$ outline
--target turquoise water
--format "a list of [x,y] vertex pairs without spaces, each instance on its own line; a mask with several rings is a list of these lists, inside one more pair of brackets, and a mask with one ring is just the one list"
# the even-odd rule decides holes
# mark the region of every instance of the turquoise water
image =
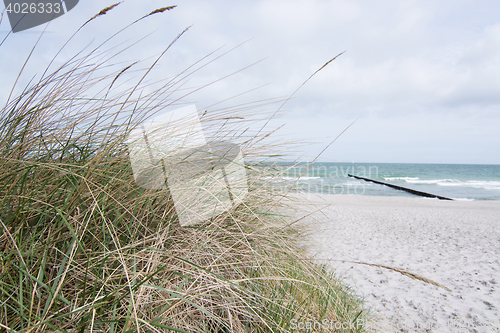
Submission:
[[285,163],[277,165],[278,175],[275,179],[282,182],[297,183],[300,189],[305,192],[339,194],[351,194],[381,196],[415,196],[409,193],[373,183],[349,177],[348,174],[359,176],[416,190],[455,199],[470,200],[500,200],[500,165],[473,165],[443,164],[406,164],[372,163],[331,163],[317,162],[310,165],[308,170],[306,162],[290,169]]

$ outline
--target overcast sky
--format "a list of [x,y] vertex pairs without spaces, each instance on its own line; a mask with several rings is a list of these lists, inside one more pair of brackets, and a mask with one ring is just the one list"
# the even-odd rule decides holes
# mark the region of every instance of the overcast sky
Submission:
[[[126,32],[126,39],[133,41],[149,33],[155,32],[127,55],[127,59],[144,59],[158,54],[186,27],[193,25],[170,50],[155,74],[170,76],[223,45],[219,54],[245,42],[244,44],[194,75],[191,84],[195,85],[224,76],[252,64],[256,64],[190,97],[199,108],[258,87],[264,86],[232,101],[249,101],[291,95],[309,76],[327,61],[342,51],[347,51],[317,74],[293,96],[273,125],[285,124],[283,135],[316,143],[304,148],[304,159],[311,159],[352,122],[357,120],[320,158],[324,161],[369,162],[500,164],[500,1],[352,1],[276,1],[160,1],[126,0],[112,11],[89,24],[65,50],[61,58],[69,57],[89,44],[94,45],[125,25],[159,7],[177,4],[174,10],[147,19]],[[86,20],[114,1],[100,0],[82,0],[73,10],[51,22],[27,70],[30,75],[41,74],[47,63],[72,33]],[[17,73],[45,25],[10,35],[0,48],[0,102],[4,102]],[[0,40],[4,39],[11,27],[5,14],[0,27]]]

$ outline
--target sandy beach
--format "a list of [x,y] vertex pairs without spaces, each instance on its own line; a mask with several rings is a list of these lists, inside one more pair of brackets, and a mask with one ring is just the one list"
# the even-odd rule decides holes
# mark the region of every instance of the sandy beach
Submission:
[[[299,202],[294,218],[298,219],[311,213],[297,223],[303,234],[303,241],[309,255],[320,262],[325,262],[359,294],[380,319],[374,329],[378,332],[500,332],[500,201],[445,201],[425,198],[339,195],[324,195],[304,194],[292,197]],[[439,286],[409,277],[390,269],[352,262],[361,262],[398,268],[436,282]]]

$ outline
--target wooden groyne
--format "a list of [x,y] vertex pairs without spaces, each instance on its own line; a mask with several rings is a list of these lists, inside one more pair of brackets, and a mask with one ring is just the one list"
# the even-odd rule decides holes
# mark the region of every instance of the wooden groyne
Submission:
[[372,182],[378,184],[387,186],[392,188],[410,193],[416,195],[424,197],[433,198],[437,198],[441,200],[454,200],[452,199],[441,196],[436,195],[407,188],[395,185],[382,182],[362,177],[356,176],[349,174],[347,176],[362,180]]

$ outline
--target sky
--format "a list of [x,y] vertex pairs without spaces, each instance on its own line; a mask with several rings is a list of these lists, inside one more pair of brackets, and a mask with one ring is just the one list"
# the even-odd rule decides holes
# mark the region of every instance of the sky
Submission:
[[[126,0],[111,11],[88,24],[62,52],[60,62],[87,47],[96,45],[131,22],[159,7],[177,5],[173,10],[149,17],[127,30],[117,42],[132,42],[149,35],[136,46],[117,60],[130,61],[153,57],[161,53],[180,32],[190,27],[170,49],[155,72],[157,78],[172,76],[215,50],[220,54],[231,51],[194,74],[188,85],[195,86],[236,73],[188,97],[201,110],[206,106],[241,95],[219,105],[228,105],[293,95],[270,125],[276,127],[284,123],[280,137],[306,142],[299,157],[310,161],[322,152],[318,160],[348,162],[500,164],[500,14],[500,1],[392,1],[322,0],[202,1],[188,0],[175,2],[152,0]],[[30,74],[20,78],[20,88],[35,75],[39,75],[72,33],[89,18],[116,1],[98,0],[81,0],[73,10],[45,25],[9,35],[0,48],[0,104],[5,102],[18,72],[41,32],[46,29],[25,72]],[[9,33],[9,19],[4,14],[0,27],[0,42]],[[294,94],[298,87],[325,63],[341,52],[345,52],[315,75]],[[352,126],[331,145],[327,146],[353,122]]]

